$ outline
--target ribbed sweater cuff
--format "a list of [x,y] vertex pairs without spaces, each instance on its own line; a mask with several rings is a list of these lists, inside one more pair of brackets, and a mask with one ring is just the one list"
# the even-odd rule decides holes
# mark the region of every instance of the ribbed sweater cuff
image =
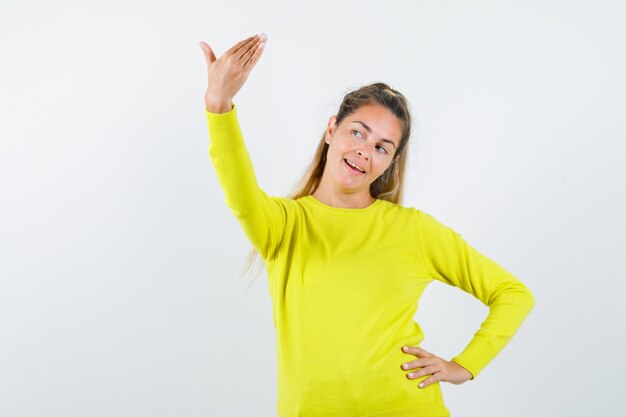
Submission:
[[232,102],[232,107],[230,111],[223,113],[214,113],[210,112],[205,108],[210,138],[210,150],[225,151],[237,149],[244,145],[243,136],[241,132],[237,114],[236,106]]
[[467,369],[472,375],[472,379],[475,379],[488,364],[498,353],[489,343],[483,343],[475,338],[470,343],[463,352],[451,359],[453,361]]

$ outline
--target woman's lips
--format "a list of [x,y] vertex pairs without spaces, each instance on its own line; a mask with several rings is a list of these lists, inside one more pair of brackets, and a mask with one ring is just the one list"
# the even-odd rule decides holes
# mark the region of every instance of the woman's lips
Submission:
[[365,174],[364,173],[355,168],[353,168],[350,164],[349,165],[345,159],[344,160],[344,165],[352,172],[361,175]]

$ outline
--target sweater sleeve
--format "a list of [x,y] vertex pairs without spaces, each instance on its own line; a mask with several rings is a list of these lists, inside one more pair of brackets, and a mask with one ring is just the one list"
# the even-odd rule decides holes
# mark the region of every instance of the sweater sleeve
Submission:
[[244,142],[237,116],[237,110],[234,102],[230,111],[223,113],[212,113],[205,109],[210,137],[209,153],[219,182],[225,197],[225,203],[238,221],[248,239],[264,260],[270,259],[274,256],[282,238],[286,220],[285,208],[283,203],[279,197],[268,196],[258,185],[251,160]]
[[428,213],[418,210],[421,245],[425,262],[433,278],[450,285],[455,286],[472,295],[489,307],[488,315],[465,349],[451,360],[461,365],[469,371],[474,379],[499,352],[507,345],[532,309],[535,303],[534,297],[530,290],[513,275],[498,264],[469,245],[459,233],[441,223]]

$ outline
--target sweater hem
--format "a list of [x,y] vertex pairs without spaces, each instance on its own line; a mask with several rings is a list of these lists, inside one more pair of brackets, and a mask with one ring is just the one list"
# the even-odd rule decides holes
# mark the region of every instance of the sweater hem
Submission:
[[417,416],[424,417],[450,417],[450,411],[446,408],[440,408],[437,410],[425,410],[424,407],[418,407],[413,406],[409,407],[396,408],[363,415],[359,417],[413,417]]

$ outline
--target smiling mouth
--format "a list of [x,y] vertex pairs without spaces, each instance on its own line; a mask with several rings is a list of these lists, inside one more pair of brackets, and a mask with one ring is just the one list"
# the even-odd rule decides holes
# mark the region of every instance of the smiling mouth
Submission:
[[344,161],[347,166],[352,170],[358,173],[363,174],[366,172],[362,170],[350,161],[344,158]]

